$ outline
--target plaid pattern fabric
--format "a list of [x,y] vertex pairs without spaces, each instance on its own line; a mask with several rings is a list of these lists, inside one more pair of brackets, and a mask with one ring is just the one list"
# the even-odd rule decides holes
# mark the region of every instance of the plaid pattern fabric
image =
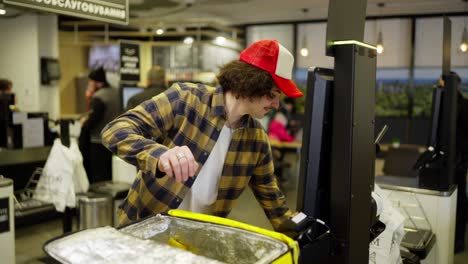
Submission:
[[[122,115],[107,125],[102,132],[103,144],[118,156],[137,167],[139,171],[127,197],[118,210],[120,225],[154,214],[177,208],[197,177],[190,178],[184,183],[179,183],[157,170],[158,159],[168,148],[185,145],[189,147],[198,163],[204,165],[225,123],[224,97],[222,87],[215,88],[199,84],[179,83],[174,85],[161,94],[145,102]],[[243,126],[233,132],[231,144],[230,144],[219,183],[217,199],[213,207],[214,215],[224,217],[229,214],[236,200],[247,186],[250,186],[274,228],[278,229],[280,223],[291,215],[282,193],[277,186],[270,146],[267,135],[259,122],[247,116],[243,119]]]

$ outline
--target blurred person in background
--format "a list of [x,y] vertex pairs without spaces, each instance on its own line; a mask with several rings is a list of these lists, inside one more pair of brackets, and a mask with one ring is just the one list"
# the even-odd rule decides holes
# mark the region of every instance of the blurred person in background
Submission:
[[[13,84],[11,80],[2,78],[1,80],[0,78],[0,95],[3,99],[1,100],[7,100],[4,102],[9,102],[6,104],[9,104],[9,109],[12,111],[19,111],[19,108],[17,104],[17,98],[15,94],[13,92]],[[0,113],[2,116],[7,113],[3,113],[3,109],[0,109],[1,112],[2,110],[2,113]]]
[[295,127],[294,122],[291,118],[293,113],[294,113],[295,109],[294,99],[290,98],[283,98],[281,106],[277,111],[274,112],[269,124],[268,129],[268,134],[270,139],[282,142],[291,142],[295,140],[294,130],[290,128]]
[[13,93],[12,89],[13,85],[11,81],[7,79],[0,79],[0,94],[9,94]]
[[161,93],[167,89],[166,79],[165,74],[165,69],[160,66],[154,66],[150,68],[147,74],[147,88],[143,91],[131,97],[128,101],[127,106],[127,110],[135,107],[145,101]]
[[100,133],[104,126],[119,114],[119,100],[118,91],[110,87],[107,81],[106,74],[103,68],[99,68],[90,72],[89,76],[87,93],[90,99],[89,110],[89,114],[81,120],[82,126],[79,141],[80,150],[83,156],[83,163],[90,183],[93,183],[112,179],[112,153],[103,146]]

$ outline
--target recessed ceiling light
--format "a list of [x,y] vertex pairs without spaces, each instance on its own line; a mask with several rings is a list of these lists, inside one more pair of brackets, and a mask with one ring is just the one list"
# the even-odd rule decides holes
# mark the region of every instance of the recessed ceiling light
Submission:
[[183,41],[184,44],[192,44],[194,42],[194,38],[192,37],[186,37]]

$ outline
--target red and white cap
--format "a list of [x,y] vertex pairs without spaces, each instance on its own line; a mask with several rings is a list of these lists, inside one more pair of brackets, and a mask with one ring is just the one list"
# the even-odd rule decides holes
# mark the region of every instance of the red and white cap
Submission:
[[289,51],[275,40],[262,40],[253,43],[243,51],[240,53],[240,60],[258,68],[268,71],[277,86],[286,96],[294,98],[303,96],[302,92],[297,87],[292,80],[292,73],[294,62],[294,58]]

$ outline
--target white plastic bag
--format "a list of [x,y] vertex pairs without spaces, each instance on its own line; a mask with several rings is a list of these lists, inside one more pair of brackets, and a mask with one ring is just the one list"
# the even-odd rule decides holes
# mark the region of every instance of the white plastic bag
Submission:
[[85,170],[83,164],[83,158],[76,141],[72,141],[71,143],[70,150],[73,156],[73,172],[74,170],[73,177],[75,195],[77,193],[84,193],[88,191],[89,187],[89,181]]
[[380,214],[379,220],[386,225],[385,230],[370,243],[369,252],[369,264],[398,264],[402,263],[400,252],[400,245],[404,235],[404,224],[405,218],[398,210],[393,207],[391,203],[382,193],[381,189],[376,184],[372,196],[376,201],[378,205]]
[[53,203],[58,212],[63,212],[66,207],[74,208],[76,205],[75,194],[78,192],[86,192],[90,186],[82,163],[82,156],[75,141],[71,141],[70,149],[61,144],[60,139],[56,139],[53,145],[36,188],[33,198],[44,202]]

